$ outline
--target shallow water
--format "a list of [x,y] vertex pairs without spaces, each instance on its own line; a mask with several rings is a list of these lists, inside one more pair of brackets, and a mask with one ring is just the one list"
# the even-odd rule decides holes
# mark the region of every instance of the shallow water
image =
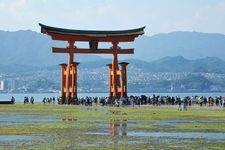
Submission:
[[49,115],[21,115],[22,114],[18,115],[6,115],[0,114],[0,122],[1,126],[4,125],[10,125],[27,124],[36,123],[51,122],[55,122],[59,121],[59,118],[57,116]]
[[213,140],[211,139],[220,140],[225,139],[225,133],[221,133],[219,132],[215,133],[211,132],[210,133],[194,132],[151,132],[139,131],[137,132],[133,131],[129,131],[127,135],[128,136],[138,136],[142,137],[140,136],[149,137],[164,137],[181,138],[201,138],[208,139]]
[[183,119],[185,120],[181,119],[182,120],[174,119],[168,119],[166,120],[128,120],[128,122],[127,122],[129,125],[130,127],[130,125],[134,126],[138,124],[143,124],[143,123],[147,124],[150,123],[148,124],[159,125],[166,125],[166,126],[179,124],[188,123],[225,123],[225,120],[191,120]]
[[[219,132],[215,133],[211,132],[212,133],[193,132],[155,132],[137,131],[126,131],[126,136],[131,137],[129,136],[142,137],[152,137],[159,138],[163,137],[180,138],[197,138],[213,140],[221,140],[225,139],[225,133],[221,133]],[[101,132],[87,132],[84,134],[93,135],[111,135],[111,133]]]
[[[104,128],[100,128],[99,132],[87,132],[84,134],[95,135],[109,135],[114,137],[115,136],[140,137],[150,137],[159,138],[163,137],[182,138],[197,138],[213,140],[220,140],[225,139],[225,133],[221,132],[208,132],[210,133],[204,132],[164,132],[166,131],[160,132],[151,132],[139,130],[130,130],[129,127],[135,128],[139,123],[143,123],[143,121],[137,120],[127,121],[129,120],[117,119],[111,119],[108,126],[101,126]],[[144,121],[146,123],[150,123],[156,125],[174,125],[180,123],[224,123],[225,121],[217,120],[153,120],[149,121]]]
[[225,123],[225,119],[224,121],[222,120],[153,120],[150,122],[153,122],[153,125],[173,125],[185,123]]
[[4,142],[19,141],[23,141],[26,140],[24,141],[30,140],[43,138],[43,136],[37,135],[0,135],[0,142]]
[[[173,138],[194,139],[201,138],[199,139],[217,140],[221,140],[225,139],[225,133],[219,132],[212,132],[208,133],[204,132],[164,132],[166,131],[160,132],[151,132],[139,130],[136,130],[135,127],[143,123],[147,124],[160,125],[174,125],[182,123],[225,123],[225,120],[144,120],[146,121],[140,120],[135,120],[117,119],[103,120],[87,119],[83,119],[75,118],[71,116],[49,115],[26,115],[22,114],[14,115],[8,115],[0,112],[0,126],[12,125],[25,124],[39,123],[58,122],[89,122],[96,123],[95,129],[97,129],[97,132],[86,132],[80,134],[93,135],[102,135],[114,137],[136,137],[167,138]],[[30,140],[39,137],[34,135],[0,135],[0,141]],[[114,115],[118,115],[115,112]]]

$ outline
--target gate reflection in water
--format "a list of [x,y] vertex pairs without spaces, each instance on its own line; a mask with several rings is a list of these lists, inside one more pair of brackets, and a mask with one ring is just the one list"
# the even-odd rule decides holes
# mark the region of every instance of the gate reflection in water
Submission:
[[123,119],[110,119],[110,135],[113,136],[126,136],[127,134],[127,120]]
[[62,116],[61,118],[62,122],[76,122],[77,120],[78,119],[70,116]]

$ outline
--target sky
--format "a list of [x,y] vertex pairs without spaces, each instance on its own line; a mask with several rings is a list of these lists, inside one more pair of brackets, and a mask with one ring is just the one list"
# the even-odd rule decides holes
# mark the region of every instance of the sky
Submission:
[[46,24],[46,25],[64,28],[90,30],[116,30],[131,29],[146,26],[145,33],[147,35],[152,35],[160,33],[165,33],[177,31],[192,31],[210,33],[218,33],[225,34],[225,0],[0,0],[0,30],[10,31],[25,30],[31,30],[40,32],[40,27],[38,23]]

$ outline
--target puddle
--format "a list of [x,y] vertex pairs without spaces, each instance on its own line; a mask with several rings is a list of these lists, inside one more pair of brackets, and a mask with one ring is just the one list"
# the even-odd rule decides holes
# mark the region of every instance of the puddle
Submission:
[[[103,120],[99,120],[101,121],[97,122],[93,120],[93,122],[97,123],[96,129],[97,127],[98,131],[103,131],[94,133],[88,132],[88,134],[106,135],[115,136],[138,136],[136,137],[143,136],[152,136],[161,137],[159,136],[166,137],[170,137],[170,135],[174,137],[195,138],[208,138],[210,139],[223,137],[225,140],[225,133],[217,133],[191,132],[143,132],[139,131],[137,132],[131,131],[131,129],[135,129],[139,124],[144,124],[163,125],[174,125],[184,123],[225,123],[225,121],[217,120],[146,120],[128,120],[119,118],[111,118],[108,123]],[[216,137],[212,137],[215,136],[216,134]],[[81,121],[80,118],[79,121]]]
[[169,126],[185,123],[225,123],[225,120],[129,120],[128,124],[133,127],[138,125],[139,124],[149,124],[147,123],[154,125],[161,126],[159,125],[164,126]]
[[128,131],[128,136],[132,136],[149,137],[165,137],[182,138],[201,138],[208,139],[213,140],[211,139],[220,140],[225,139],[225,133],[210,133],[194,132],[148,132],[140,131],[136,132],[134,131],[130,131],[129,133]]
[[18,141],[22,141],[26,140],[27,141],[36,139],[40,139],[44,137],[40,135],[0,135],[0,142],[5,142]]
[[225,121],[217,120],[153,120],[150,122],[153,122],[153,125],[169,125],[167,126],[171,125],[174,125],[184,123],[225,123]]
[[0,124],[3,125],[10,125],[27,124],[35,123],[46,122],[58,122],[59,120],[57,116],[47,115],[41,116],[43,115],[0,115]]
[[[106,130],[105,126],[103,132],[87,132],[84,134],[97,135],[102,135],[119,136],[138,137],[152,137],[156,138],[165,137],[178,138],[182,138],[186,139],[191,138],[197,139],[198,138],[202,139],[217,140],[221,140],[225,139],[225,133],[219,132],[212,132],[208,133],[204,132],[152,132],[140,131],[136,131],[128,130],[127,128],[128,124],[130,126],[128,127],[137,125],[139,123],[143,123],[143,121],[136,120],[128,121],[125,119],[110,119],[109,126]],[[159,125],[172,125],[182,123],[212,123],[225,122],[225,121],[211,120],[155,120],[148,121],[146,122],[153,123]]]
[[[224,140],[225,138],[225,133],[211,133],[193,132],[154,132],[136,131],[127,131],[126,136],[131,137],[133,136],[138,137],[153,137],[158,138],[163,137],[180,138],[197,138],[213,140]],[[109,133],[101,132],[87,132],[84,134],[95,135],[110,135]]]

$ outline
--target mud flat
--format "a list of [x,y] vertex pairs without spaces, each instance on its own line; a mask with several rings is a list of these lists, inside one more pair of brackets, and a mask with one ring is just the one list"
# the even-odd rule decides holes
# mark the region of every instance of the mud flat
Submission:
[[194,107],[187,111],[178,111],[176,107],[163,106],[157,107],[148,106],[142,107],[123,107],[123,108],[95,106],[89,107],[82,106],[50,105],[37,104],[31,105],[16,104],[14,105],[0,105],[0,149],[224,149],[225,145],[225,110],[221,109],[215,109],[204,107],[200,109],[199,107]]

